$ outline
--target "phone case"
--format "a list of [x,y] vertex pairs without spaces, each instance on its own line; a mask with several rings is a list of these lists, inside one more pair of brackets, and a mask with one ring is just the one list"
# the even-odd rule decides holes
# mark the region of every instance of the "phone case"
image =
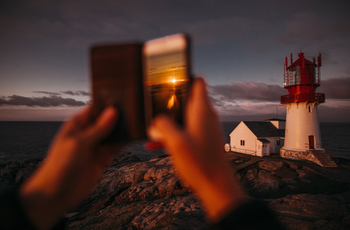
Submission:
[[125,143],[131,140],[141,139],[146,138],[144,115],[143,86],[142,71],[142,43],[133,43],[129,44],[121,44],[96,46],[91,49],[91,61],[92,85],[92,95],[93,99],[92,108],[93,119],[96,119],[98,115],[102,112],[105,107],[112,105],[118,109],[118,120],[111,134],[105,139],[104,143]]

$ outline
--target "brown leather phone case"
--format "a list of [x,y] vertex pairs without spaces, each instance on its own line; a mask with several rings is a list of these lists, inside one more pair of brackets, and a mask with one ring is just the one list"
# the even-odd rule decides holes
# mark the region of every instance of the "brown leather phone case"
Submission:
[[118,109],[118,120],[111,134],[106,138],[105,143],[125,143],[131,140],[141,139],[146,138],[144,114],[142,66],[142,43],[131,43],[127,44],[105,45],[91,47],[91,63],[92,85],[93,111],[92,113],[95,120],[105,107],[112,105]]

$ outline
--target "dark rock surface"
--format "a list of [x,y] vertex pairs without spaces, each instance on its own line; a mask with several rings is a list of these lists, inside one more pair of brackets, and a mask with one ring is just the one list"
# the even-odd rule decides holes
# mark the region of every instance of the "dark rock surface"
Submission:
[[[192,229],[205,229],[207,225],[203,208],[197,197],[193,195],[188,187],[179,180],[174,169],[171,164],[171,158],[165,155],[154,158],[146,162],[142,162],[134,155],[126,153],[116,157],[104,174],[96,188],[80,207],[67,217],[67,229]],[[276,156],[261,158],[235,153],[227,153],[233,167],[232,176],[237,175],[249,195],[265,202],[276,214],[281,223],[288,229],[350,229],[350,160],[340,159],[339,168],[324,168],[315,164],[302,161],[287,160]],[[23,162],[14,162],[0,165],[0,186],[12,186],[21,182],[31,174],[41,161],[37,159]]]
[[39,165],[41,163],[42,159],[30,159],[32,160],[28,160],[21,162],[10,162],[5,164],[1,164],[0,167],[0,188],[4,188],[8,187],[13,186],[22,182],[30,176]]

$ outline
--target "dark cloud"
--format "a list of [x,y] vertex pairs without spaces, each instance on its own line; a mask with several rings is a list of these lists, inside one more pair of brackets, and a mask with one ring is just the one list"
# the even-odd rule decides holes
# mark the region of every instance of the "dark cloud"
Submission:
[[44,91],[33,91],[33,93],[39,93],[46,94],[54,96],[62,95],[59,93]]
[[[281,96],[288,94],[288,91],[282,87],[277,85],[270,85],[260,82],[254,82],[250,81],[242,82],[241,81],[230,84],[221,85],[209,86],[209,90],[211,95],[211,98],[214,104],[219,106],[228,101],[232,102],[245,100],[252,101],[278,102]],[[323,93],[326,95],[326,99],[350,99],[350,77],[337,77],[324,80],[322,80],[321,85],[316,92]]]
[[90,92],[82,91],[77,91],[81,94],[80,95],[86,96],[90,96],[91,95]]
[[331,41],[334,43],[347,41],[350,36],[350,26],[347,22],[343,21],[334,21],[328,20],[320,14],[299,12],[295,14],[293,18],[286,24],[286,33],[282,39],[284,41],[288,43],[295,43],[299,44],[303,41],[303,45],[312,45],[316,41],[320,41],[322,42],[327,41]]
[[215,98],[214,102],[218,100],[237,101],[247,100],[254,101],[268,101],[275,102],[280,100],[280,96],[288,93],[283,87],[276,85],[270,85],[260,82],[245,81],[245,82],[240,81],[230,84],[221,85],[209,86],[209,89],[211,93],[211,96]]
[[324,93],[327,101],[327,99],[350,99],[350,77],[338,77],[336,78],[332,78],[324,80],[321,81],[321,85],[317,90],[317,92]]
[[[187,23],[184,25],[179,25],[179,30],[183,30],[191,34],[194,38],[197,44],[209,44],[218,42],[229,41],[234,41],[237,39],[248,36],[256,32],[260,32],[263,30],[267,31],[269,27],[269,24],[264,22],[246,17],[241,17],[238,16],[234,17],[230,17],[214,19],[211,19],[203,21],[198,21],[191,23]],[[168,28],[168,33],[171,33],[172,29]],[[210,33],[207,32],[210,31]]]
[[75,96],[79,95],[84,96],[90,96],[90,93],[85,91],[61,91],[61,93]]
[[257,104],[240,104],[220,106],[215,106],[220,117],[222,121],[231,121],[252,120],[260,120],[274,118],[279,117],[277,118],[285,119],[286,110],[284,106],[278,103],[261,103]]
[[[286,107],[278,103],[271,104],[267,103],[262,103],[258,104],[247,104],[233,105],[215,106],[220,117],[221,121],[228,121],[255,120],[257,121],[276,117],[282,119],[286,119]],[[325,101],[327,102],[319,105],[318,113],[320,122],[350,122],[350,105],[343,102],[343,103],[338,104]]]
[[83,106],[87,103],[80,101],[76,101],[75,99],[69,98],[63,98],[59,96],[41,97],[26,97],[15,95],[7,97],[2,97],[0,100],[0,105],[14,105],[18,106],[21,105],[33,107],[33,106],[44,107],[48,107],[67,106]]
[[[254,82],[248,81],[246,82],[240,82],[224,85],[209,86],[210,97],[220,116],[223,121],[257,120],[265,119],[278,116],[280,118],[285,118],[285,106],[281,105],[279,101],[282,95],[288,94],[288,91],[282,87],[277,85],[269,85],[259,82]],[[342,122],[349,122],[350,116],[349,118],[350,104],[345,101],[350,99],[350,77],[341,77],[337,78],[332,78],[321,81],[321,86],[315,91],[326,95],[326,103],[320,105],[319,110],[319,117],[321,122],[333,122],[337,121]],[[327,99],[334,99],[328,101]]]
[[[350,37],[350,29],[349,18],[342,18],[342,20],[329,20],[329,17],[325,17],[321,12],[301,12],[294,13],[294,15],[285,25],[285,32],[280,36],[280,41],[285,45],[291,45],[299,47],[309,51],[315,56],[319,53],[322,54],[324,66],[337,66],[338,71],[346,72],[346,68],[343,60],[347,60],[350,49],[349,41]],[[349,1],[337,2],[343,4],[346,2],[348,9],[349,5]],[[338,10],[343,11],[346,7],[342,8],[338,5]],[[339,12],[337,18],[343,13]]]

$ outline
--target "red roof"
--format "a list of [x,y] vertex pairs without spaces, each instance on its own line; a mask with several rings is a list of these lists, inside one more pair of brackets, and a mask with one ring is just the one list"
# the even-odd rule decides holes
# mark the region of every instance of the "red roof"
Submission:
[[303,65],[302,62],[304,56],[304,61],[305,65],[313,65],[314,63],[310,61],[305,58],[303,53],[299,53],[298,55],[299,57],[293,64],[293,66],[301,66]]

